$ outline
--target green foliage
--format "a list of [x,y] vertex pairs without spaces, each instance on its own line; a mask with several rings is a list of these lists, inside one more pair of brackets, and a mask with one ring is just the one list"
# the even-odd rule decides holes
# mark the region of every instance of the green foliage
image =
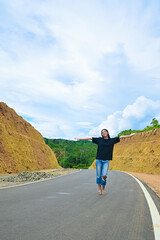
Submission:
[[157,119],[155,118],[153,118],[150,124],[151,124],[151,126],[147,126],[142,130],[130,130],[132,129],[122,131],[117,135],[119,136],[124,135],[128,135],[132,133],[138,132],[142,132],[150,130],[153,130],[157,128],[160,128],[160,125]]
[[59,139],[50,139],[44,138],[45,142],[54,152],[58,161],[59,165],[65,168],[87,168],[91,165],[94,160],[95,159],[97,146],[91,142],[89,141],[74,141]]
[[134,130],[128,129],[130,130],[124,130],[119,133],[118,136],[124,135],[128,135],[134,132],[132,131]]
[[153,118],[151,123],[152,127],[158,127],[159,123],[157,119],[155,118]]

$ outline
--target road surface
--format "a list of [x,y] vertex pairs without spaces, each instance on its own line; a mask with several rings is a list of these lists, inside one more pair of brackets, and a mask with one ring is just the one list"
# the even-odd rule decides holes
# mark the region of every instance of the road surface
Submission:
[[79,172],[50,180],[12,188],[0,190],[0,240],[75,240],[107,240],[154,240],[154,236],[152,222],[150,212],[144,195],[141,189],[135,180],[130,176],[122,172],[114,171],[109,171],[107,187],[107,193],[105,196],[101,195],[97,195],[97,186],[95,183],[96,177],[95,170],[83,170]]

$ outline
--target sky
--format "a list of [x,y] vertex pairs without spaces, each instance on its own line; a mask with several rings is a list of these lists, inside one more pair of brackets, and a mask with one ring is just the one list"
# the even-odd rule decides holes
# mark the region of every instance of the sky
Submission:
[[0,0],[0,101],[4,102],[26,120],[32,124],[44,137],[72,139],[77,137],[100,136],[100,130],[105,127],[113,137],[123,130],[131,129],[135,130],[142,129],[151,123],[153,117],[160,121],[160,0],[154,0],[79,0]]

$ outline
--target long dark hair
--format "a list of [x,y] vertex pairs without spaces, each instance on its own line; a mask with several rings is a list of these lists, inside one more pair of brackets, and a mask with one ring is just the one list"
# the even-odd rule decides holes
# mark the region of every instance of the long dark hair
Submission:
[[101,135],[103,138],[102,133],[103,130],[104,130],[108,132],[108,139],[110,139],[109,131],[107,129],[102,129],[101,131]]

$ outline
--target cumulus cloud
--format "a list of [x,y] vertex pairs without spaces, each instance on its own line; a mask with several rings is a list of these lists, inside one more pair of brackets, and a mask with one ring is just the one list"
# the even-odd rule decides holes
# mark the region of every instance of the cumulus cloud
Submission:
[[99,135],[102,128],[107,128],[111,135],[113,136],[117,134],[121,131],[130,129],[135,130],[139,130],[145,127],[147,126],[145,125],[150,125],[152,118],[156,118],[159,119],[160,105],[160,101],[153,101],[144,97],[145,96],[140,96],[142,97],[138,97],[134,103],[125,107],[123,111],[117,111],[107,117],[107,120],[102,122],[102,123],[93,129],[88,133],[91,135]]

